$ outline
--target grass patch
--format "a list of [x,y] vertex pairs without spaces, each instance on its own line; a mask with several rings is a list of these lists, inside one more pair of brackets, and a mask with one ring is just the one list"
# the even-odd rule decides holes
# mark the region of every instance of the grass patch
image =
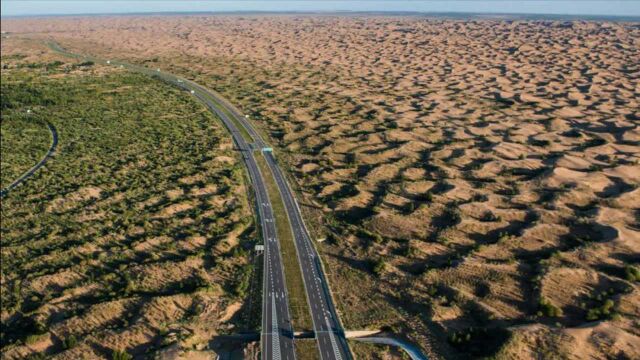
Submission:
[[275,217],[278,236],[284,268],[287,288],[289,297],[293,327],[295,331],[313,330],[313,326],[307,302],[305,289],[292,233],[288,217],[280,193],[265,159],[261,155],[255,157],[258,165],[265,181]]
[[320,355],[318,350],[317,341],[314,339],[300,339],[295,341],[296,358],[302,360],[321,360]]
[[398,359],[405,358],[406,354],[401,350],[395,349],[390,346],[363,342],[354,340],[349,340],[349,346],[353,353],[354,358],[365,360],[379,360],[392,358],[393,359]]

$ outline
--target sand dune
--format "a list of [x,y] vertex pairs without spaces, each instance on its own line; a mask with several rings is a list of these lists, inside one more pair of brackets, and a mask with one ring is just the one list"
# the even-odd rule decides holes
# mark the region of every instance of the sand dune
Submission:
[[[347,328],[390,325],[417,343],[434,358],[462,358],[500,353],[507,358],[541,358],[551,353],[572,358],[638,357],[638,324],[638,282],[627,278],[625,271],[639,264],[640,160],[640,26],[627,23],[426,19],[420,17],[244,16],[134,17],[27,19],[3,19],[2,29],[37,37],[52,36],[69,48],[106,57],[117,57],[169,69],[217,89],[250,115],[279,149],[282,162],[288,162],[306,203],[318,204],[307,212],[321,233],[335,240],[319,246],[331,271],[331,283]],[[510,339],[473,332],[470,343],[441,340],[480,328],[497,335],[497,329],[510,329]],[[388,270],[375,276],[367,270],[368,262],[384,258]],[[609,299],[614,305],[607,313],[596,313]],[[356,286],[369,301],[359,301],[353,291]]]

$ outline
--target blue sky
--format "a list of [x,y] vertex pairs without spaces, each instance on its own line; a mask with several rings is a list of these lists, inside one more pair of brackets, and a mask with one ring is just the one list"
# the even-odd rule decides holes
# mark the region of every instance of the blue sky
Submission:
[[605,1],[555,0],[499,1],[465,0],[433,1],[397,1],[345,0],[341,1],[327,0],[291,0],[287,1],[269,0],[247,1],[240,0],[232,1],[211,0],[199,1],[157,1],[153,0],[141,1],[123,1],[115,0],[107,1],[85,0],[66,1],[48,0],[43,1],[17,0],[1,0],[2,16],[25,15],[104,13],[157,12],[186,11],[341,11],[412,11],[435,12],[474,12],[507,13],[568,14],[581,15],[615,15],[640,16],[640,0]]

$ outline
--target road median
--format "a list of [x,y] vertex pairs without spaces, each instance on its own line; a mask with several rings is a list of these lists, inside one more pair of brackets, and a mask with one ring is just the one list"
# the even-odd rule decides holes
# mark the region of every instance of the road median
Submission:
[[313,326],[308,307],[303,279],[298,261],[292,232],[287,214],[277,186],[265,159],[261,156],[256,156],[255,158],[262,174],[265,182],[275,218],[277,231],[285,274],[287,290],[289,298],[293,328],[297,331],[313,330]]

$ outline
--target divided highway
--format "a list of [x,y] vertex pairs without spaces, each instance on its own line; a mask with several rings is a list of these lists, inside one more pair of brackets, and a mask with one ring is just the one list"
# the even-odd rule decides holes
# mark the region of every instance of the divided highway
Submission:
[[[272,152],[262,152],[274,177],[286,209],[294,238],[298,259],[303,277],[307,298],[313,321],[314,331],[318,345],[321,360],[341,359],[351,359],[351,354],[330,293],[320,260],[304,223],[300,209],[291,189],[283,173],[279,167]],[[208,92],[246,131],[252,138],[254,142],[254,148],[264,148],[269,146],[255,130],[249,121],[225,101],[216,94]],[[198,89],[207,91],[198,85],[194,84]]]
[[241,132],[225,112],[221,110],[217,104],[210,99],[211,95],[198,85],[169,77],[162,75],[165,79],[173,82],[177,85],[190,91],[213,112],[220,117],[233,136],[234,141],[241,152],[249,173],[250,179],[254,190],[257,209],[264,242],[263,301],[261,344],[262,359],[295,359],[293,332],[291,325],[287,292],[276,227],[275,219],[264,181],[254,157],[251,145],[243,138]]
[[[264,151],[263,154],[272,174],[262,174],[255,161],[253,149],[261,149],[268,146],[246,118],[237,112],[233,107],[217,94],[195,83],[161,71],[119,62],[106,61],[68,53],[57,44],[49,43],[53,49],[66,55],[124,67],[146,74],[157,76],[166,81],[188,90],[220,118],[231,133],[235,144],[242,153],[256,197],[256,203],[265,247],[263,289],[263,307],[261,345],[263,359],[295,359],[295,353],[292,328],[290,319],[288,299],[279,243],[277,237],[275,219],[263,177],[273,175],[286,209],[294,239],[318,346],[321,360],[351,359],[351,354],[333,303],[320,259],[313,245],[303,220],[300,209],[287,182],[272,153]],[[253,143],[248,143],[243,136],[242,129],[252,138]]]
[[[294,237],[298,258],[302,273],[308,302],[312,317],[313,324],[320,354],[321,360],[336,359],[350,359],[351,356],[344,332],[337,315],[323,270],[321,262],[304,223],[299,206],[288,183],[275,158],[271,152],[264,152],[263,154],[276,182],[287,212]],[[235,113],[234,109],[229,109],[243,126],[256,141],[256,143],[263,147],[267,145],[253,128],[247,119]]]

